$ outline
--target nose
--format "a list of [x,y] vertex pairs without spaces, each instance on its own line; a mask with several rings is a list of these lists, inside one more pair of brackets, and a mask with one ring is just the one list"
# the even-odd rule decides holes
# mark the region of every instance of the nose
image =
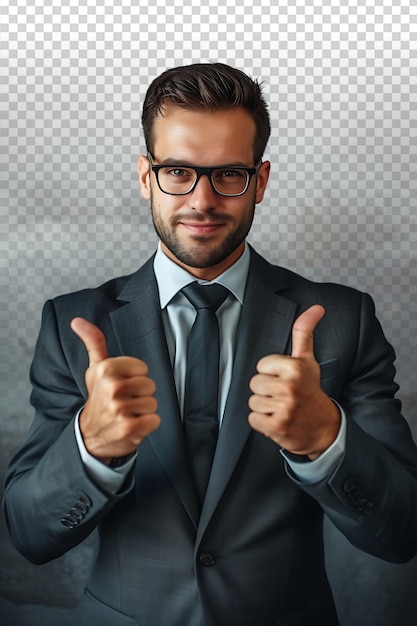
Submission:
[[218,196],[212,186],[208,175],[203,174],[199,180],[195,188],[189,197],[190,207],[199,211],[208,211],[214,209],[217,203]]

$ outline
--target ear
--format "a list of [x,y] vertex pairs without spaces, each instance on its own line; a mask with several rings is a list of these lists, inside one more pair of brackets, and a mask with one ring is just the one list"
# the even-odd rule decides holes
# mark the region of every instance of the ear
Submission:
[[137,171],[138,171],[139,183],[142,196],[147,200],[149,200],[151,196],[150,181],[150,164],[148,159],[145,155],[140,155],[138,160],[138,164]]
[[257,178],[256,190],[255,201],[257,204],[262,201],[269,178],[270,172],[270,165],[271,165],[269,161],[264,161],[261,165],[258,171]]

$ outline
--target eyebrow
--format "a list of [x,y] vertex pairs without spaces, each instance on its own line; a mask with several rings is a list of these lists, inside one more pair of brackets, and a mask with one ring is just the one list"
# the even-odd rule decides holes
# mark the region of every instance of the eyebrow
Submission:
[[167,158],[159,162],[160,165],[167,166],[172,166],[177,165],[175,166],[192,167],[214,167],[215,169],[220,168],[239,167],[248,168],[253,167],[242,162],[236,162],[216,165],[214,166],[198,166],[188,161],[171,158]]

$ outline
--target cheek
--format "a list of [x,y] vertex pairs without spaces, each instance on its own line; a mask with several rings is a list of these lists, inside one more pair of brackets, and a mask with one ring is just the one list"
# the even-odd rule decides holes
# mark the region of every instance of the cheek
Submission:
[[235,214],[237,218],[241,218],[243,222],[253,217],[254,209],[255,209],[256,195],[255,190],[251,191],[253,192],[248,191],[245,200],[244,204],[240,203],[239,207],[236,208]]
[[153,211],[156,212],[163,221],[169,220],[170,217],[176,214],[179,210],[183,209],[183,201],[177,197],[167,195],[160,192],[153,192],[151,195]]

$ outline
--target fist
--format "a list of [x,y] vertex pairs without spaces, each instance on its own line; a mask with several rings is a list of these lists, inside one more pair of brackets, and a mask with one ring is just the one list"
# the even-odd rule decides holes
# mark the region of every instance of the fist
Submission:
[[106,464],[110,463],[112,458],[125,456],[133,453],[144,437],[159,427],[160,419],[156,413],[157,402],[154,396],[155,384],[148,376],[148,366],[141,360],[131,357],[123,357],[109,358],[105,338],[100,329],[83,318],[74,318],[71,323],[71,328],[84,344],[89,356],[89,364],[85,377],[88,395],[85,406],[81,413],[79,424],[85,447],[89,453]]
[[250,380],[250,388],[253,393],[249,400],[249,422],[252,428],[270,438],[281,447],[294,454],[307,455],[312,460],[316,458],[330,446],[336,438],[340,427],[340,413],[336,405],[320,388],[320,368],[313,353],[313,332],[325,313],[323,306],[314,305],[298,317],[293,326],[292,333],[292,355],[269,355],[260,360],[257,365],[257,374]]

